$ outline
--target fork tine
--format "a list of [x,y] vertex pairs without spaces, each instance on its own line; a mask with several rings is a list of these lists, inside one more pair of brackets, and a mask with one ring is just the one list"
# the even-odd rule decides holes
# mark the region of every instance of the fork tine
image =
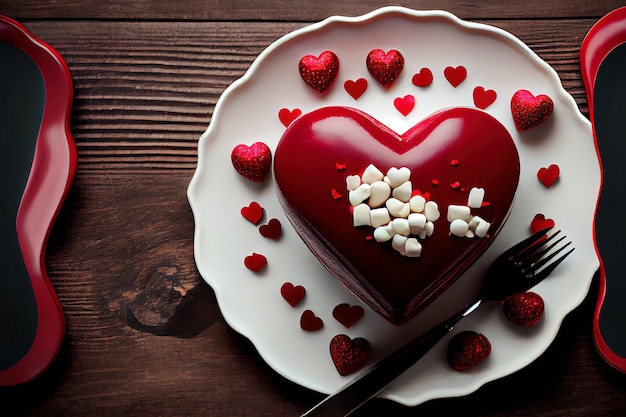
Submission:
[[[544,257],[533,265],[534,270],[538,270],[566,248],[573,242],[570,241],[565,244],[547,256]],[[551,245],[542,252],[542,256],[555,246],[557,244],[561,242],[566,237],[562,237],[562,238],[558,240]]]
[[535,274],[533,280],[537,283],[541,281],[546,277],[568,256],[573,252],[575,248],[571,248],[571,249],[540,271]]
[[524,250],[516,257],[514,257],[513,261],[524,267],[530,266],[540,259],[551,250],[559,243],[567,237],[565,235],[548,245],[547,244],[557,237],[562,232],[558,229],[556,232],[546,238],[535,243]]
[[549,227],[538,231],[529,237],[516,244],[507,250],[502,254],[503,257],[512,258],[519,255],[521,253],[523,253],[546,235],[546,234],[553,228]]

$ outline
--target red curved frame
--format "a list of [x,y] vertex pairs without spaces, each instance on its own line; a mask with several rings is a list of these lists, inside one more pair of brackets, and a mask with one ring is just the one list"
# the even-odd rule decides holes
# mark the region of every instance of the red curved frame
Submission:
[[[580,52],[581,72],[587,96],[590,120],[594,125],[594,87],[597,74],[601,64],[607,55],[616,47],[626,42],[626,7],[621,7],[611,12],[598,21],[590,30],[583,41]],[[599,294],[594,316],[593,332],[595,345],[600,355],[611,365],[622,372],[626,372],[626,359],[612,351],[604,339],[599,327],[599,317],[606,292],[606,272],[600,254],[597,255],[600,259],[599,280]],[[597,139],[594,132],[594,140],[596,140],[596,150],[601,164],[600,154],[597,145]]]
[[45,250],[52,225],[68,192],[76,170],[76,150],[69,126],[69,121],[73,96],[73,86],[70,73],[62,57],[51,47],[35,37],[23,26],[9,18],[0,15],[0,42],[10,43],[24,51],[37,65],[43,78],[45,91],[45,102],[30,172],[17,215],[16,225],[20,247],[31,282],[37,306],[38,323],[34,340],[27,354],[14,366],[0,371],[0,386],[11,386],[31,381],[47,369],[59,352],[65,333],[65,321],[62,309],[48,276],[45,265]]

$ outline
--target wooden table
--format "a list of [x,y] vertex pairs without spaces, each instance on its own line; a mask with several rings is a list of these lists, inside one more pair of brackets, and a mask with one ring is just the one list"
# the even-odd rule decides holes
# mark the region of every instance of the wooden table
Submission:
[[[332,15],[359,15],[385,5],[373,0],[348,0],[337,2],[299,0],[251,1],[154,1],[0,0],[0,13],[15,19],[63,54],[75,82],[75,98],[71,126],[78,150],[78,167],[74,184],[51,234],[47,254],[49,274],[67,316],[67,337],[56,362],[39,380],[23,386],[0,389],[0,414],[12,416],[270,416],[299,415],[323,397],[282,379],[263,362],[250,342],[228,327],[220,313],[212,289],[205,284],[195,268],[192,249],[194,223],[185,192],[197,164],[197,140],[209,124],[216,101],[225,88],[242,75],[254,59],[267,45],[290,31]],[[464,398],[435,400],[410,409],[385,400],[375,400],[357,415],[378,415],[585,416],[626,415],[626,377],[607,366],[596,353],[591,336],[591,321],[597,290],[595,279],[588,298],[567,318],[553,345],[534,363],[514,375],[492,383]],[[515,34],[554,67],[584,114],[588,114],[578,57],[580,44],[588,30],[602,15],[622,5],[618,0],[575,1],[556,0],[460,2],[451,0],[399,2],[415,9],[445,9],[464,19],[492,24]]]

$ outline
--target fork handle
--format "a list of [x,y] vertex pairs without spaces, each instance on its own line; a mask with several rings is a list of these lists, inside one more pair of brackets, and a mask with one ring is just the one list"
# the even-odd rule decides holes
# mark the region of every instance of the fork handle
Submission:
[[327,397],[301,417],[318,417],[347,416],[380,392],[395,379],[419,360],[446,335],[450,332],[459,321],[477,308],[482,300],[476,300],[457,313],[445,320],[375,364],[360,377],[354,380],[334,394]]

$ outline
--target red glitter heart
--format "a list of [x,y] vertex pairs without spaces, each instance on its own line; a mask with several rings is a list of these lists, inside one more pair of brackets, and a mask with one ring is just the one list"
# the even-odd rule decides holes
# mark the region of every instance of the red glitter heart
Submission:
[[247,206],[242,208],[240,212],[241,212],[242,216],[252,223],[257,225],[262,218],[264,213],[264,211],[260,204],[256,202],[252,202]]
[[356,80],[348,80],[344,82],[344,88],[351,97],[356,100],[365,92],[368,86],[367,80],[363,78],[360,78]]
[[253,253],[252,255],[245,257],[244,262],[245,266],[249,269],[255,272],[259,272],[267,265],[267,261],[266,257],[262,255],[257,253]]
[[449,66],[444,69],[444,76],[453,87],[457,87],[466,79],[467,73],[466,68],[463,66],[451,67],[453,66]]
[[540,320],[543,315],[545,307],[543,299],[539,294],[532,292],[526,292],[512,295],[504,299],[501,304],[504,315],[510,322],[518,326],[529,327],[536,325]]
[[352,306],[346,303],[343,303],[338,305],[333,309],[332,313],[333,317],[345,327],[350,328],[363,317],[364,313],[364,309],[360,306],[356,305]]
[[496,100],[497,96],[496,92],[493,90],[485,90],[485,88],[481,86],[477,86],[473,91],[473,98],[475,106],[483,110],[490,106]]
[[358,338],[352,339],[348,336],[344,334],[339,334],[332,338],[330,345],[330,353],[334,364],[339,374],[345,376],[353,373],[360,369],[371,357],[371,347],[368,341],[363,338]]
[[280,291],[283,298],[293,307],[294,307],[305,297],[306,291],[304,287],[300,285],[295,286],[290,282],[285,282],[281,287]]
[[243,176],[248,179],[255,182],[263,182],[271,169],[272,157],[271,152],[268,146],[262,142],[256,142],[249,146],[242,144],[238,145],[231,151],[231,161],[236,171]]
[[[411,318],[448,287],[488,248],[507,216],[518,183],[519,161],[515,145],[506,128],[484,111],[470,108],[450,108],[432,115],[400,135],[365,113],[346,107],[325,107],[304,115],[294,122],[283,135],[275,151],[274,178],[280,202],[288,218],[320,261],[333,266],[333,274],[372,308],[392,323],[400,324]],[[386,173],[391,167],[407,167],[415,175],[411,178],[414,189],[429,190],[431,199],[443,210],[453,204],[467,204],[467,193],[460,190],[479,185],[486,190],[491,205],[481,208],[481,217],[489,219],[491,226],[489,235],[481,239],[470,239],[452,245],[443,223],[440,231],[429,238],[421,257],[414,262],[399,262],[398,254],[382,245],[373,245],[366,237],[372,234],[370,229],[354,227],[347,198],[333,199],[331,189],[346,192],[346,176],[361,173],[371,163]],[[455,190],[447,186],[433,187],[431,181],[434,177],[443,184],[451,184],[462,179],[462,186]],[[345,173],[335,170],[337,160],[347,166]],[[428,275],[429,280],[399,278]],[[449,130],[450,124],[463,126],[463,129]],[[463,161],[457,166],[449,165],[452,159]],[[436,148],[437,152],[423,151]],[[428,176],[418,174],[428,172]]]
[[374,49],[368,55],[366,61],[366,65],[369,72],[376,81],[385,89],[389,89],[400,75],[404,67],[404,59],[402,54],[396,50],[390,50],[386,53],[380,49]]
[[517,130],[521,132],[527,131],[535,127],[547,119],[553,111],[554,104],[550,97],[542,94],[535,97],[532,93],[527,90],[518,90],[513,96],[511,100],[511,112]]
[[554,184],[559,177],[560,173],[560,169],[558,165],[552,164],[546,168],[544,167],[540,168],[537,173],[537,177],[542,184],[546,187],[549,187]]
[[397,110],[402,114],[406,116],[412,111],[415,105],[415,97],[411,95],[407,95],[403,97],[398,97],[394,99],[394,105]]
[[309,86],[321,94],[325,94],[333,85],[337,76],[339,69],[339,58],[331,51],[324,51],[317,57],[313,55],[307,55],[301,58],[299,65],[299,71],[302,78]]
[[451,367],[458,371],[464,371],[475,366],[490,355],[491,351],[491,345],[487,337],[479,333],[471,331],[464,331],[455,335],[449,342],[447,350],[447,360]]
[[412,82],[415,86],[420,87],[425,87],[431,84],[433,80],[433,76],[432,71],[428,68],[422,68],[419,73],[414,74],[412,78]]
[[546,218],[543,214],[540,213],[535,215],[531,222],[530,226],[530,230],[532,234],[547,228],[551,228],[555,226],[554,220]]
[[279,119],[284,126],[287,127],[297,118],[303,113],[300,109],[296,108],[292,110],[286,108],[282,108],[281,110],[280,108],[278,115]]
[[313,311],[309,310],[305,310],[302,314],[300,320],[300,326],[303,330],[308,331],[315,331],[320,330],[323,326],[323,322],[321,318],[317,317]]
[[274,218],[270,219],[268,223],[260,226],[259,231],[262,236],[270,239],[277,240],[281,237],[282,231],[282,227],[280,221]]

